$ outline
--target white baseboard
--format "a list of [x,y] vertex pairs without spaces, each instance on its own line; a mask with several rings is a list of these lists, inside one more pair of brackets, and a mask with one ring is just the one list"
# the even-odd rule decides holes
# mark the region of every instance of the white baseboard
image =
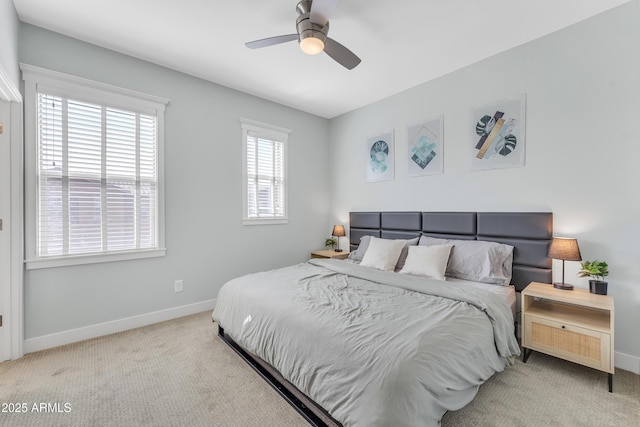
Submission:
[[215,307],[216,299],[196,303],[121,319],[43,336],[28,339],[24,341],[23,348],[24,354],[51,348],[84,340],[124,331],[156,323],[206,311],[211,310]]
[[640,357],[638,357],[618,352],[615,352],[614,356],[615,360],[615,366],[616,368],[624,370],[640,375]]

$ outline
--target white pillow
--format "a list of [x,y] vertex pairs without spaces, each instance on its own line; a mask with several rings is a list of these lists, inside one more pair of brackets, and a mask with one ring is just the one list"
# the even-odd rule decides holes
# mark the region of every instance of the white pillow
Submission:
[[[350,253],[348,257],[351,260],[359,262],[362,260],[369,246],[369,243],[372,236],[368,235],[360,237],[360,242],[358,248]],[[416,246],[421,238],[417,237],[415,238],[406,240],[406,244],[402,251],[400,256],[395,267],[395,270],[400,270],[404,264],[407,255],[407,251],[409,246]]]
[[406,243],[402,250],[398,260],[395,267],[395,270],[398,271],[403,267],[406,260],[406,258],[408,254],[408,248],[411,246],[417,246],[419,241],[419,237],[415,237],[417,238],[406,240]]
[[420,276],[424,276],[439,280],[445,280],[445,273],[451,250],[454,245],[436,245],[434,246],[413,246],[408,248],[408,255],[403,268],[399,273]]
[[404,240],[396,240],[382,239],[375,237],[371,237],[368,248],[361,261],[360,265],[374,268],[382,270],[388,270],[393,271],[399,258],[406,241]]

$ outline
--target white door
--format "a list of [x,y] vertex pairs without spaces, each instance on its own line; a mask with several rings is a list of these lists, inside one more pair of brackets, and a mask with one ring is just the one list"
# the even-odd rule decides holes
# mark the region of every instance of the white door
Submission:
[[11,293],[11,237],[9,220],[11,211],[11,158],[10,135],[10,103],[0,99],[0,126],[2,126],[0,133],[0,245],[0,316],[2,316],[2,323],[0,327],[0,362],[10,359],[10,353],[11,337],[9,321]]

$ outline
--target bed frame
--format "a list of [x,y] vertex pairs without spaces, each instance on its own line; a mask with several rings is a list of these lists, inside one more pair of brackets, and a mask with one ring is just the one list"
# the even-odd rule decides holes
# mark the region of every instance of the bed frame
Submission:
[[297,410],[300,415],[308,421],[311,426],[320,427],[342,427],[342,424],[332,418],[330,414],[323,408],[301,392],[292,384],[282,377],[280,373],[266,362],[259,357],[253,354],[248,352],[227,335],[222,327],[218,325],[218,336],[235,351],[243,359],[269,384],[292,406]]
[[[407,239],[423,236],[463,240],[479,240],[499,242],[514,246],[514,254],[512,283],[519,293],[532,281],[551,283],[551,260],[548,256],[548,250],[552,237],[552,213],[540,212],[531,213],[461,212],[350,212],[350,249],[355,250],[360,242],[360,238],[365,235],[391,239]],[[335,427],[342,426],[323,409],[286,380],[272,367],[258,357],[246,351],[230,337],[226,335],[223,328],[218,324],[218,335],[267,381],[288,402],[313,426],[322,427]]]

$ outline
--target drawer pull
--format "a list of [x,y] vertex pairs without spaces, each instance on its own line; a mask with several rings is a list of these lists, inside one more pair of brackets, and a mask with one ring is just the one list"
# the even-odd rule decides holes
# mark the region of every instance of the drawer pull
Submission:
[[563,325],[560,327],[563,329],[565,329],[565,326]]

